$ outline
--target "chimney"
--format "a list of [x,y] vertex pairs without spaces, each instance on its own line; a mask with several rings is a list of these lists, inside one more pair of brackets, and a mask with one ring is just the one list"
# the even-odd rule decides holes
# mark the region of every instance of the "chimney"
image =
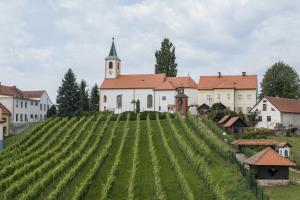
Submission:
[[242,75],[245,76],[246,76],[246,72],[242,72]]
[[218,72],[218,77],[221,78],[221,72]]

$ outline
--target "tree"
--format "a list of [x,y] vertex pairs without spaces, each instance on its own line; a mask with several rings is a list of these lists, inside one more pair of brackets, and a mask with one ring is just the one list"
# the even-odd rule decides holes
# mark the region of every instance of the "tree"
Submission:
[[90,97],[90,110],[93,111],[98,111],[99,109],[99,93],[97,85],[96,84],[92,87]]
[[48,109],[47,114],[47,118],[49,118],[57,115],[57,110],[55,105],[53,105]]
[[137,100],[136,103],[136,113],[140,113],[140,100]]
[[89,97],[88,90],[86,88],[87,86],[86,81],[82,80],[80,84],[79,90],[80,100],[80,110],[83,111],[89,111]]
[[175,53],[175,46],[170,42],[168,38],[165,38],[161,43],[161,48],[155,52],[156,61],[155,68],[155,73],[157,74],[162,73],[166,73],[166,76],[171,77],[176,77],[177,73],[177,63],[175,62],[176,58]]
[[56,99],[58,107],[58,115],[61,116],[72,116],[78,114],[79,109],[79,105],[80,99],[78,83],[76,81],[76,77],[72,70],[68,69],[62,80],[62,85],[59,87],[58,92],[57,99]]
[[255,112],[250,112],[247,117],[249,125],[254,127],[258,122],[258,113],[259,115],[258,111],[253,111]]
[[300,90],[299,77],[296,71],[290,66],[289,65],[282,62],[278,62],[274,64],[269,68],[268,68],[265,74],[261,83],[261,90],[260,99],[261,99],[265,96],[276,96],[288,98],[300,98]]

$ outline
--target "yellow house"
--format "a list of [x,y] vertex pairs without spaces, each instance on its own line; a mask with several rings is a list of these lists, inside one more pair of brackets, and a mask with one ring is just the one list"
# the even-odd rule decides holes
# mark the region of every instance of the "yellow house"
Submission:
[[4,136],[8,136],[9,135],[10,125],[10,117],[11,113],[10,112],[4,105],[0,103],[0,122],[2,122],[3,126],[3,134]]
[[221,103],[232,110],[238,112],[248,113],[251,109],[256,103],[257,99],[257,75],[248,75],[244,72],[240,75],[223,75],[219,72],[218,76],[200,76],[199,85],[198,105],[206,104],[211,106],[215,103]]

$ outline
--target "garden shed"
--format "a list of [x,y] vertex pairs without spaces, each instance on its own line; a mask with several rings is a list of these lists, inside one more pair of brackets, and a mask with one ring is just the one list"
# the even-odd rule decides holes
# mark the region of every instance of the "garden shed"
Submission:
[[238,117],[231,117],[223,126],[223,127],[227,132],[234,133],[242,134],[244,132],[244,128],[248,126]]
[[283,157],[270,147],[268,147],[253,156],[245,160],[244,163],[248,164],[250,168],[254,173],[257,180],[260,184],[265,186],[282,185],[287,185],[289,182],[289,167],[294,166],[296,165],[288,159]]

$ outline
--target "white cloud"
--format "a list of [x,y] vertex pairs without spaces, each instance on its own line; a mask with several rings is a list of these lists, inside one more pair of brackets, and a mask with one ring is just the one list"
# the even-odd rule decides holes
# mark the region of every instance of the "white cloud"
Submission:
[[[215,74],[219,71],[226,73],[240,73],[245,70],[249,73],[262,75],[266,68],[278,60],[282,60],[295,67],[299,73],[300,69],[298,55],[300,44],[299,34],[300,30],[300,2],[289,0],[285,1],[277,0],[223,0],[205,0],[201,1],[193,0],[167,0],[163,1],[155,0],[133,1],[89,0],[57,0],[37,1],[44,6],[38,6],[37,2],[26,0],[0,1],[0,80],[5,83],[19,86],[25,89],[36,89],[40,87],[47,89],[54,101],[57,88],[63,75],[67,68],[72,67],[80,80],[84,78],[91,85],[102,80],[104,59],[108,53],[112,36],[116,36],[116,45],[119,56],[122,60],[122,73],[152,73],[155,61],[154,53],[160,46],[161,39],[168,36],[176,46],[177,59],[180,75],[191,74],[198,82],[198,75]],[[34,15],[33,8],[41,12]],[[38,23],[44,26],[33,26]]]

